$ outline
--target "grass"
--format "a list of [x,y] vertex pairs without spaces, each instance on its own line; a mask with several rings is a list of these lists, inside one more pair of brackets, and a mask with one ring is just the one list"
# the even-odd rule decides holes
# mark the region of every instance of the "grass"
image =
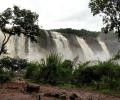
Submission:
[[57,86],[63,89],[75,89],[87,92],[89,92],[102,93],[108,95],[115,96],[116,97],[120,97],[120,90],[115,91],[117,90],[107,89],[96,89],[96,87],[94,86],[84,86],[86,85],[78,86],[70,84],[64,84]]
[[[78,64],[77,65],[76,69],[73,69],[76,65],[73,64],[74,61],[68,60],[62,60],[61,56],[60,56],[56,54],[51,54],[45,59],[43,59],[39,62],[27,62],[26,67],[23,67],[26,69],[25,78],[28,79],[29,82],[41,84],[57,86],[61,88],[68,89],[80,89],[86,91],[93,91],[108,94],[120,97],[120,65],[114,62],[116,59],[117,61],[120,56],[117,56],[107,61],[101,62],[100,61],[96,64],[92,65],[88,62],[81,64],[82,63]],[[2,74],[2,71],[1,72]],[[4,80],[4,77],[3,78]]]

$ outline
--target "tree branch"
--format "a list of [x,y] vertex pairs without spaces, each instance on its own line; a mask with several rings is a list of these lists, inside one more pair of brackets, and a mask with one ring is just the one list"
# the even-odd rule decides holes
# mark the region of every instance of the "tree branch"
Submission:
[[3,31],[4,39],[2,43],[3,45],[6,39],[6,36],[4,32]]
[[9,35],[5,42],[4,43],[5,46],[9,40],[11,36],[11,34],[9,34]]
[[5,46],[9,40],[11,36],[11,34],[9,34],[8,38],[5,34],[6,33],[3,33],[4,35],[4,39],[1,46],[0,55],[3,53],[4,53],[5,49]]

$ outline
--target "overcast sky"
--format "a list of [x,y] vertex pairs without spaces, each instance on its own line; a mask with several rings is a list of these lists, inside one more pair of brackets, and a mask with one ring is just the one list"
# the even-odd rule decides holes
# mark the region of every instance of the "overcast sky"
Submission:
[[67,28],[84,29],[82,28],[94,31],[100,31],[102,26],[102,19],[98,16],[93,17],[92,14],[91,12],[90,14],[90,9],[88,8],[88,4],[90,0],[0,0],[0,12],[4,10],[8,7],[13,7],[11,6],[16,5],[20,7],[20,8],[24,8],[29,9],[38,13],[39,15],[39,23],[42,27],[46,29],[63,28]]

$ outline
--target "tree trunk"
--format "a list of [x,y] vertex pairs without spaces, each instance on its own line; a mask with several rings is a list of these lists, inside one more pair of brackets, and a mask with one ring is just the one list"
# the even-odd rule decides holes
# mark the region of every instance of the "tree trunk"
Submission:
[[5,34],[6,33],[3,33],[4,35],[4,39],[1,46],[0,52],[0,56],[4,53],[6,53],[5,47],[9,40],[11,36],[11,34],[9,34],[8,38]]

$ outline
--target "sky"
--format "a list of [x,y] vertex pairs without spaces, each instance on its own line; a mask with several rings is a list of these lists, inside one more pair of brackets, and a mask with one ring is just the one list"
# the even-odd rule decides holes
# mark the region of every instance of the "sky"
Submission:
[[102,18],[99,16],[93,16],[90,10],[90,8],[88,8],[88,4],[90,0],[0,0],[0,12],[4,11],[5,9],[9,7],[13,7],[13,5],[17,5],[18,6],[22,9],[22,8],[29,9],[38,13],[39,15],[39,25],[43,27],[44,29],[48,29],[65,28],[81,29],[85,29],[93,31],[100,31],[102,26]]

